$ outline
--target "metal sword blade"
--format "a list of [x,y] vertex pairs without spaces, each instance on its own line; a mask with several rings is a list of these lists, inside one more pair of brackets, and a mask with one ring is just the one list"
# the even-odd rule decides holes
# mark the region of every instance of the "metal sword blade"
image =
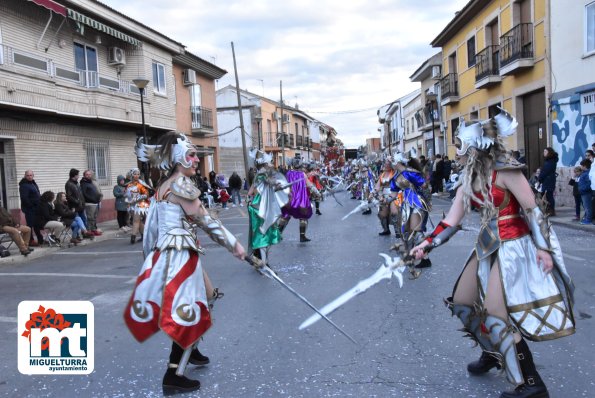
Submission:
[[368,207],[368,205],[367,201],[362,201],[359,205],[341,219],[344,220],[350,216],[350,215],[355,214],[355,213]]
[[344,331],[304,297],[288,285],[277,275],[269,268],[265,266],[257,269],[260,273],[276,281],[302,301],[317,313],[320,317],[324,319],[334,327],[338,331],[346,337],[355,344],[357,345],[357,342],[348,334]]
[[[326,316],[330,314],[356,296],[363,293],[371,287],[385,279],[390,279],[393,273],[392,269],[382,264],[377,271],[369,277],[359,282],[352,288],[344,293],[328,304],[322,307],[320,311]],[[299,326],[300,330],[309,326],[321,319],[320,314],[313,314]]]

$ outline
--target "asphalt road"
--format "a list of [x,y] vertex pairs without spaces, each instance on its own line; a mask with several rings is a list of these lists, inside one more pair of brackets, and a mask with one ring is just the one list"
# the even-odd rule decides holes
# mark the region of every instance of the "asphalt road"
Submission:
[[[448,296],[479,229],[473,214],[464,224],[467,228],[431,255],[434,265],[414,281],[405,279],[403,289],[394,281],[384,281],[347,304],[330,317],[358,341],[357,346],[322,321],[303,331],[297,327],[312,311],[273,281],[263,277],[203,236],[202,242],[207,251],[202,261],[213,281],[226,295],[217,302],[213,313],[214,324],[200,344],[200,350],[211,358],[211,364],[201,368],[192,367],[186,374],[202,381],[201,391],[187,396],[225,397],[496,397],[509,386],[503,376],[494,372],[482,377],[470,377],[465,366],[481,354],[458,330],[461,326],[441,302]],[[141,245],[130,245],[127,235],[89,245],[68,249],[22,263],[4,265],[0,267],[0,352],[0,397],[150,397],[162,395],[161,382],[170,348],[169,340],[160,332],[141,345],[135,341],[124,325],[122,314],[142,260]],[[287,227],[283,242],[271,250],[271,263],[281,278],[317,305],[323,305],[374,272],[382,261],[378,253],[387,252],[394,238],[377,236],[380,229],[376,216],[353,215],[344,222],[340,218],[358,203],[343,196],[344,207],[337,206],[332,199],[322,203],[322,215],[311,218],[308,234],[313,242],[299,243],[298,224],[294,219]],[[91,300],[95,307],[95,371],[88,376],[27,376],[19,373],[17,367],[17,305],[24,300]],[[577,333],[573,336],[549,342],[530,343],[538,368],[553,397],[592,397],[595,381],[593,326],[595,311],[595,234],[557,227],[568,269],[575,281]],[[245,208],[235,208],[219,213],[225,225],[243,241],[247,241],[247,221]],[[449,203],[436,199],[432,218],[436,223]]]

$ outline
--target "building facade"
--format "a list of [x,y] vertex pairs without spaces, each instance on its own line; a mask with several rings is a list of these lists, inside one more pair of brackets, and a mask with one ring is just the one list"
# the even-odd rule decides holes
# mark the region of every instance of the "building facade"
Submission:
[[172,57],[185,51],[182,45],[98,2],[90,0],[63,1],[64,6],[51,2],[52,10],[43,7],[50,2],[36,1],[5,0],[0,3],[0,152],[0,169],[2,205],[16,213],[20,207],[18,184],[26,169],[33,169],[41,191],[63,192],[70,168],[94,170],[105,199],[98,219],[103,220],[115,217],[112,189],[117,177],[138,164],[133,150],[136,139],[143,135],[140,91],[133,81],[139,77],[151,79],[144,91],[144,117],[148,137],[153,138],[176,127],[175,102],[175,88],[173,81]]
[[525,156],[529,168],[532,172],[543,163],[543,149],[552,143],[547,122],[547,99],[549,95],[549,69],[546,50],[548,31],[548,12],[546,0],[471,0],[465,6],[432,42],[432,46],[442,49],[441,104],[444,110],[444,119],[447,135],[447,151],[449,156],[454,157],[454,134],[462,117],[467,121],[487,118],[499,113],[498,107],[502,107],[515,116],[519,123],[516,134],[506,140],[508,149],[521,151]]

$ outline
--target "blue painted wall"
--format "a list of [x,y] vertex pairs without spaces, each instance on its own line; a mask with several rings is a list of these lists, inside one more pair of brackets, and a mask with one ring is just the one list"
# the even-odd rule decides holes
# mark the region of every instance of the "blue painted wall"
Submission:
[[591,144],[595,142],[595,115],[587,115],[583,116],[580,111],[580,95],[576,94],[568,97],[552,100],[552,129],[553,149],[560,154],[560,161],[557,167],[569,167],[578,165],[583,158],[586,150],[591,148]]

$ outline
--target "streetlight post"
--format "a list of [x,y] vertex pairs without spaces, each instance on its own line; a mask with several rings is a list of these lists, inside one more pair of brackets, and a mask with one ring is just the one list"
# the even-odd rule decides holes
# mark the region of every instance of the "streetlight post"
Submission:
[[[138,89],[140,94],[141,112],[141,117],[142,129],[144,144],[148,144],[146,129],[144,110],[144,93],[145,89],[149,82],[149,80],[141,77],[133,80],[133,82]],[[143,166],[145,176],[145,182],[151,183],[149,174],[150,172],[150,166],[146,161]]]
[[432,132],[432,155],[436,155],[435,133],[434,116],[433,102],[435,101],[437,97],[436,94],[432,93],[426,93],[426,97],[427,105],[429,105],[430,109],[431,126]]
[[262,119],[263,119],[261,114],[256,114],[254,118],[256,120],[257,124],[257,128],[258,144],[258,148],[260,151],[261,147],[261,123]]

